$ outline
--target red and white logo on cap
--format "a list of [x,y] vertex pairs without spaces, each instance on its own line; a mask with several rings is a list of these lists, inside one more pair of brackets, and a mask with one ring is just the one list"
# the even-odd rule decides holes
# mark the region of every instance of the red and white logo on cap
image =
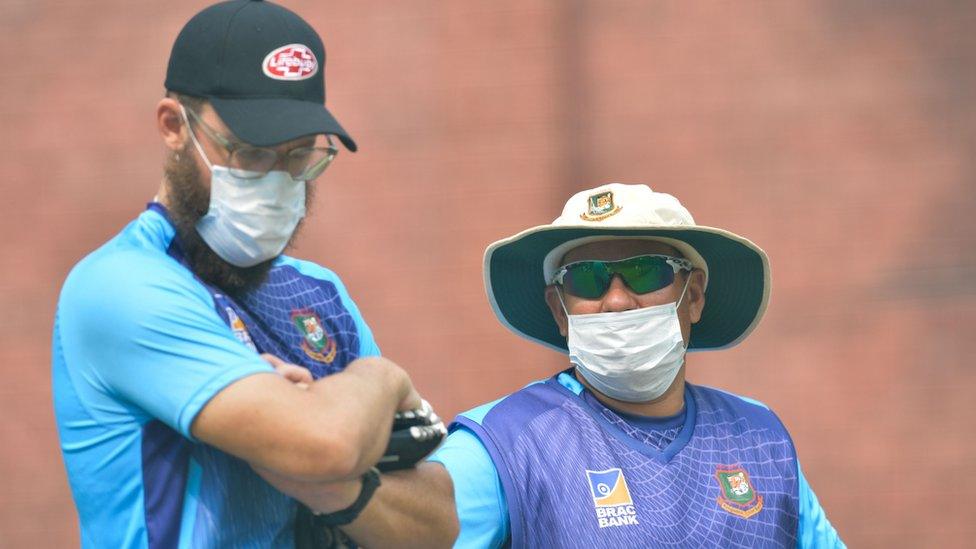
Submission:
[[303,44],[290,44],[278,48],[270,52],[265,58],[262,65],[264,74],[271,78],[278,80],[303,80],[314,76],[318,70],[318,62],[312,50]]

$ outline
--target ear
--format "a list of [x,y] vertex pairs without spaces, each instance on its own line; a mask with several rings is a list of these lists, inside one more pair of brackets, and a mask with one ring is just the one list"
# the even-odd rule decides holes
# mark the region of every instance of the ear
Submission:
[[688,305],[690,323],[695,324],[701,319],[701,315],[705,305],[705,275],[702,270],[696,269],[689,274],[690,278],[685,298]]
[[182,149],[188,138],[179,103],[173,98],[165,97],[158,103],[156,112],[157,120],[157,126],[166,147],[174,151],[178,151]]
[[563,337],[567,337],[568,323],[565,311],[558,295],[559,291],[555,285],[548,285],[545,290],[545,300],[558,327],[560,333]]

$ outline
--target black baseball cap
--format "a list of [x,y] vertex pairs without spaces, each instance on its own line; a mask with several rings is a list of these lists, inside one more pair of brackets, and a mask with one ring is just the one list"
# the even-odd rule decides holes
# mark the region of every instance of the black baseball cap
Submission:
[[239,139],[256,146],[271,146],[306,135],[327,134],[336,135],[349,150],[356,151],[356,144],[325,106],[324,62],[325,52],[320,36],[297,14],[276,4],[259,0],[230,0],[213,5],[198,13],[183,27],[174,44],[169,61],[165,85],[166,89],[178,93],[206,98],[224,122]]

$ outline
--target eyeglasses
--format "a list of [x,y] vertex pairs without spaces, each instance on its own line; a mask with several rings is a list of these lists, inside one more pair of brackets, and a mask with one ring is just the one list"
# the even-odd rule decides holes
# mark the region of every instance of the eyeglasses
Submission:
[[328,146],[322,147],[309,146],[294,148],[283,154],[273,148],[259,147],[233,142],[206,124],[194,110],[183,105],[185,110],[210,139],[228,151],[227,167],[232,174],[238,177],[252,179],[262,177],[281,162],[287,172],[296,180],[307,181],[315,179],[325,170],[334,159],[338,152],[330,136],[326,135]]
[[620,275],[623,281],[630,289],[639,294],[644,294],[664,288],[673,283],[676,273],[680,270],[692,271],[694,267],[690,260],[663,255],[652,254],[633,257],[616,261],[587,260],[570,263],[557,271],[550,283],[561,285],[569,294],[586,299],[595,299],[605,295],[615,275]]

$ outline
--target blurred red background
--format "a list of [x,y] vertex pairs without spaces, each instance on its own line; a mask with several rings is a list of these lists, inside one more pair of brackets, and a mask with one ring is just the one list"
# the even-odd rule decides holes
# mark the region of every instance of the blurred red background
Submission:
[[[603,182],[642,182],[678,196],[702,224],[726,228],[753,239],[770,253],[774,284],[769,312],[753,336],[734,349],[690,356],[689,378],[764,400],[791,428],[808,478],[840,533],[851,546],[966,546],[976,537],[976,487],[973,324],[976,320],[976,85],[976,4],[952,1],[664,2],[638,1],[348,2],[290,0],[282,2],[308,19],[326,41],[328,105],[361,145],[358,154],[343,152],[324,178],[294,255],[324,263],[342,275],[387,355],[408,368],[424,393],[446,417],[557,371],[566,358],[509,334],[490,313],[482,286],[481,255],[489,242],[554,219],[570,194]],[[50,329],[59,287],[72,265],[138,215],[159,185],[163,152],[153,120],[171,43],[184,22],[208,2],[3,0],[0,10],[0,111],[2,119],[0,232],[0,312],[0,547],[66,546],[78,543],[77,521],[59,452],[50,394]]]

